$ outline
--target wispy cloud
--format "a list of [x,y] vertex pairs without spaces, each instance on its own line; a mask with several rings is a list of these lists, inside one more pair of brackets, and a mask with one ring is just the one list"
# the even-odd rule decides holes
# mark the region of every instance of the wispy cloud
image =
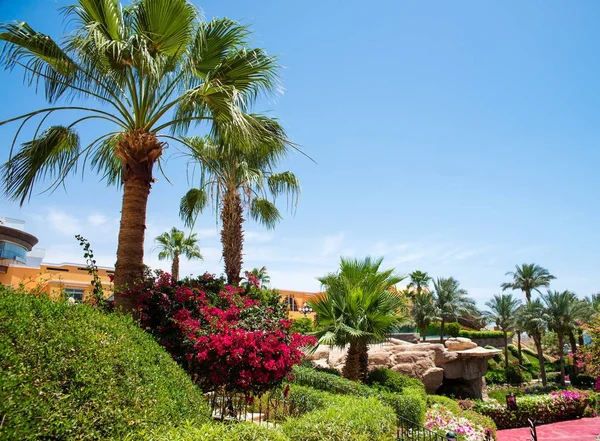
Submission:
[[330,256],[335,254],[339,254],[345,239],[345,233],[339,232],[338,234],[326,236],[323,241],[321,256]]
[[65,211],[54,208],[50,208],[46,221],[50,228],[59,234],[67,236],[68,235],[72,236],[81,232],[82,228],[81,222],[72,214]]
[[92,214],[87,217],[87,222],[91,225],[96,227],[99,226],[103,225],[107,223],[108,219],[107,217],[101,214]]

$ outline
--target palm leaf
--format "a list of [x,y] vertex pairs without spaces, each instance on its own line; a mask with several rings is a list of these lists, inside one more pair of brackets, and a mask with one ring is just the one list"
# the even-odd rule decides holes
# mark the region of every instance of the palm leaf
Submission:
[[180,217],[184,222],[185,225],[192,228],[198,215],[208,204],[208,195],[204,189],[191,188],[182,198],[180,204]]
[[282,219],[279,211],[273,203],[265,199],[261,198],[254,198],[251,203],[250,210],[250,214],[252,219],[270,229],[274,227],[277,222]]

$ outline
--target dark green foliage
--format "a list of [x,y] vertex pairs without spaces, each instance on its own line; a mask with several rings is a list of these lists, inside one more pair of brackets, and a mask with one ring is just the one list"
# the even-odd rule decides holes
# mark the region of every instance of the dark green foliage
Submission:
[[321,372],[314,369],[303,366],[295,366],[292,372],[294,378],[293,383],[332,393],[362,396],[371,396],[375,394],[373,390],[367,386],[326,372]]
[[485,376],[486,382],[488,384],[502,384],[506,383],[506,375],[504,371],[505,370],[488,370]]
[[518,363],[510,363],[505,369],[506,381],[510,384],[520,384],[524,382],[528,382],[532,380],[531,374],[518,365]]
[[551,372],[553,373],[548,373],[546,377],[547,377],[547,382],[550,383],[559,384],[560,382],[560,373],[558,372]]
[[127,437],[125,441],[135,440],[139,439],[145,441],[251,441],[288,441],[288,438],[278,429],[250,423],[242,422],[243,423],[225,424],[218,423],[199,426],[187,425],[184,427],[154,430],[156,431],[147,431],[133,437]]
[[590,389],[594,387],[595,383],[595,378],[587,375],[579,374],[571,374],[570,377],[571,384],[575,387],[579,388]]
[[458,337],[460,333],[461,329],[460,324],[456,322],[446,323],[445,328],[446,334],[451,337]]
[[[474,331],[460,330],[459,337],[469,338],[470,339],[474,339],[503,338],[504,335],[502,331]],[[508,333],[508,339],[512,338],[513,333]]]
[[301,318],[297,319],[293,319],[289,330],[293,333],[297,333],[307,335],[313,332],[313,321],[309,318]]
[[396,420],[393,410],[389,407],[384,405],[374,397],[368,398],[337,395],[329,398],[325,407],[306,414],[298,418],[289,420],[281,426],[284,432],[291,441],[395,441]]
[[111,314],[85,304],[75,305],[33,296],[25,292],[0,287],[0,414],[5,417],[2,429],[2,438],[8,440],[36,440],[41,439],[64,440],[120,440],[128,433],[163,424],[176,426],[186,420],[198,423],[207,422],[209,411],[200,391],[162,348],[129,317]]
[[386,368],[379,368],[371,371],[367,379],[368,385],[373,385],[377,384],[390,392],[403,392],[405,388],[415,388],[421,390],[425,395],[425,387],[423,383],[417,379],[411,378]]

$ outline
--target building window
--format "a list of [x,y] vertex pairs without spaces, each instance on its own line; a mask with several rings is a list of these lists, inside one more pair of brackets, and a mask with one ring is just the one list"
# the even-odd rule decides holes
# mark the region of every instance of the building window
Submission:
[[72,298],[76,301],[80,302],[83,301],[84,290],[82,289],[69,288],[65,288],[64,293],[66,299]]
[[297,311],[298,309],[298,307],[296,301],[293,296],[289,295],[287,298],[288,306],[289,310],[292,311]]
[[14,261],[23,264],[27,262],[26,256],[27,250],[23,247],[16,244],[10,242],[0,241],[0,258]]

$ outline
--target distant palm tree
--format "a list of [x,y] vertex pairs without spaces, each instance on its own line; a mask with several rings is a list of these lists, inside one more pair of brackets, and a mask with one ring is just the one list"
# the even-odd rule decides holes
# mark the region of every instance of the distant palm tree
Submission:
[[179,280],[179,272],[180,256],[183,255],[188,259],[203,259],[200,250],[197,244],[198,240],[195,233],[186,237],[184,232],[174,227],[169,232],[165,232],[154,239],[157,244],[156,249],[160,251],[158,255],[160,261],[167,259],[172,260],[172,268],[171,273],[172,277],[175,281]]
[[[270,283],[270,276],[268,275],[266,266],[264,266],[259,269],[255,267],[252,271],[246,272],[247,276],[251,275],[256,278],[260,285],[263,288]],[[248,286],[249,282],[247,281],[242,283],[243,286]]]
[[421,334],[423,341],[426,341],[427,327],[434,321],[440,319],[439,311],[435,304],[433,296],[430,292],[419,292],[417,291],[412,298],[411,316],[414,322]]
[[408,289],[413,288],[417,293],[421,293],[424,289],[428,291],[429,287],[429,282],[433,279],[426,273],[428,272],[424,272],[417,270],[412,272],[409,276],[410,278],[410,282],[407,286]]
[[375,259],[368,257],[363,260],[342,258],[338,272],[329,274],[318,279],[325,289],[325,293],[316,299],[308,302],[316,313],[316,335],[319,344],[333,345],[343,348],[349,344],[343,375],[352,380],[365,380],[368,373],[368,344],[383,342],[391,331],[401,324],[403,320],[400,313],[405,301],[404,297],[391,288],[403,279],[395,275],[393,269],[382,271],[380,268],[383,258]]
[[544,388],[547,384],[544,356],[541,341],[547,327],[547,316],[543,305],[540,299],[535,299],[518,308],[516,319],[517,321],[517,327],[521,330],[526,332],[534,341],[536,347],[539,365],[540,365],[540,375]]
[[[187,148],[183,136],[189,127],[204,122],[212,133],[253,141],[278,137],[284,134],[266,132],[248,111],[258,97],[278,91],[278,63],[262,49],[249,48],[249,28],[227,19],[201,20],[201,14],[190,0],[139,0],[123,5],[116,0],[81,0],[63,9],[66,21],[74,27],[60,42],[35,30],[23,21],[0,24],[0,39],[4,44],[0,56],[0,65],[7,70],[22,68],[27,85],[44,90],[49,105],[2,122],[19,122],[9,156],[1,171],[3,191],[7,197],[22,204],[35,192],[35,187],[47,177],[50,189],[62,186],[66,177],[84,168],[96,171],[109,183],[123,188],[120,227],[115,268],[115,307],[132,312],[136,299],[124,294],[126,289],[143,278],[147,201],[154,181],[153,170],[158,166],[168,143]],[[97,138],[82,145],[80,134],[88,132],[82,124],[97,122],[102,131]],[[26,122],[33,124],[32,136],[18,148],[13,148]],[[59,114],[72,115],[61,118],[64,124],[45,125]]]
[[588,297],[583,299],[577,299],[573,307],[573,320],[571,329],[569,330],[568,337],[571,349],[573,360],[573,371],[575,374],[579,373],[579,369],[577,365],[577,351],[578,343],[580,347],[584,345],[583,338],[583,329],[582,324],[589,323],[597,313],[590,299]]
[[511,282],[503,283],[501,286],[503,290],[520,290],[524,292],[526,297],[527,302],[531,302],[531,295],[534,290],[541,294],[539,288],[548,287],[550,283],[555,277],[550,274],[548,270],[535,264],[522,264],[521,266],[517,265],[515,272],[507,272],[506,275],[511,275],[513,279]]
[[516,320],[516,312],[521,303],[518,299],[514,298],[512,294],[496,294],[491,301],[486,302],[486,306],[490,309],[486,314],[489,318],[495,322],[498,327],[502,330],[504,337],[505,366],[508,366],[509,361],[508,350],[508,332],[515,330]]
[[460,288],[459,282],[455,279],[451,277],[449,278],[438,278],[433,282],[434,288],[434,296],[435,304],[439,312],[441,321],[440,330],[440,340],[443,344],[445,322],[448,317],[456,319],[459,314],[474,314],[476,310],[474,301],[468,297],[468,292],[464,289]]
[[[186,225],[192,227],[197,216],[212,200],[221,221],[221,240],[223,247],[223,257],[228,284],[238,285],[241,279],[243,239],[244,208],[251,218],[268,228],[273,228],[282,217],[274,202],[277,196],[284,194],[292,197],[295,204],[300,193],[300,184],[295,175],[288,171],[277,173],[273,170],[288,152],[288,145],[275,137],[267,142],[249,146],[237,143],[229,143],[223,137],[218,141],[208,136],[188,138],[187,143],[192,149],[191,159],[201,167],[201,180],[199,188],[191,188],[182,199],[180,206],[180,215]],[[283,133],[277,121],[262,117],[257,117],[266,130]],[[267,198],[272,195],[272,201]]]

